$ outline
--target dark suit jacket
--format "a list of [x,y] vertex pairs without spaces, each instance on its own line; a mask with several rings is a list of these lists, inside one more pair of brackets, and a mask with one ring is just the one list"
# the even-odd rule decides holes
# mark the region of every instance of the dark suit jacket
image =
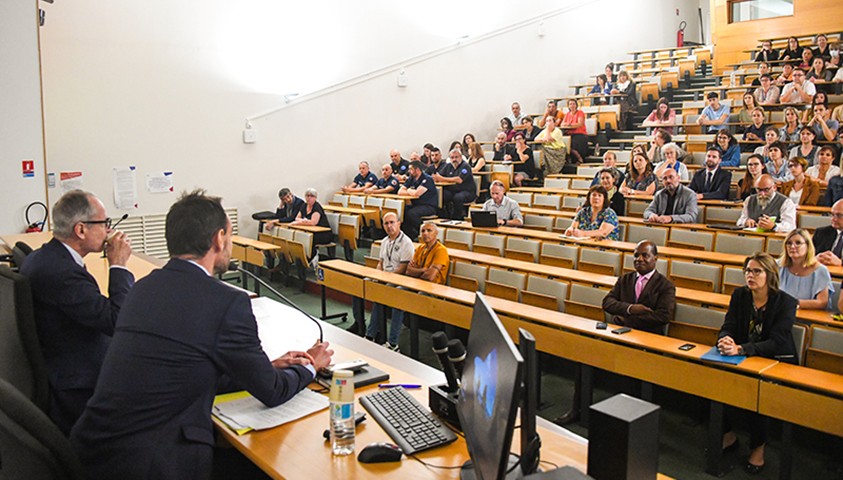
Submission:
[[84,409],[85,403],[92,393],[122,304],[134,282],[134,276],[124,268],[111,268],[109,278],[109,297],[103,296],[95,279],[82,267],[78,265],[64,245],[55,238],[27,257],[20,272],[29,278],[31,284],[38,336],[47,367],[51,392],[50,416],[66,435]]
[[[304,200],[294,195],[293,198],[293,202],[290,208],[277,208],[276,211],[275,218],[281,223],[289,223],[296,219],[297,214],[302,207],[305,203]],[[291,215],[287,215],[287,211],[291,212]]]
[[838,233],[836,229],[829,225],[822,227],[816,229],[813,236],[813,243],[817,254],[831,250],[837,238]]
[[[620,277],[612,289],[603,300],[603,310],[615,316],[612,320],[618,324],[659,334],[663,334],[665,325],[673,319],[676,304],[675,297],[675,286],[671,281],[656,270],[645,286],[637,302],[635,300],[635,285],[637,278],[637,272],[631,272]],[[642,304],[651,308],[654,312],[641,314],[627,315],[627,310],[630,305],[635,303]]]
[[741,287],[734,290],[731,297],[730,304],[718,337],[730,336],[738,345],[742,346],[747,356],[761,356],[769,358],[781,357],[781,361],[792,363],[797,363],[796,352],[792,332],[798,301],[793,297],[782,291],[770,294],[761,322],[760,340],[756,342],[749,341],[749,326],[750,318],[753,308],[751,291],[746,287]]
[[277,406],[292,397],[312,381],[313,376],[307,368],[299,366],[281,370],[273,367],[261,347],[257,334],[257,327],[248,296],[207,275],[201,268],[184,260],[172,259],[164,268],[153,272],[134,287],[124,306],[94,394],[71,435],[71,440],[81,459],[87,475],[92,478],[147,479],[209,478],[214,438],[211,417],[212,401],[225,374],[267,406]]
[[704,199],[710,200],[723,199],[728,199],[732,175],[730,171],[727,171],[722,168],[718,168],[712,180],[709,191],[705,189],[707,171],[704,167],[696,173],[689,184],[689,188],[697,193],[702,193]]

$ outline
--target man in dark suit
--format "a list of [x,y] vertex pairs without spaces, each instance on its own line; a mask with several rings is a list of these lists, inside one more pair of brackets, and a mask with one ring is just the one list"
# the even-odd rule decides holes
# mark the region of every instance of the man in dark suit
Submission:
[[[36,324],[39,340],[47,367],[51,395],[48,415],[64,433],[68,434],[82,412],[93,392],[118,314],[126,296],[134,284],[134,277],[125,267],[131,254],[128,238],[119,231],[106,241],[112,231],[103,203],[93,194],[78,189],[64,194],[53,207],[53,239],[28,256],[20,272],[29,278],[32,290]],[[83,258],[90,253],[104,251],[110,267],[109,272],[108,297],[103,296],[94,277],[87,272]]]
[[728,199],[731,181],[731,172],[719,168],[721,160],[721,153],[714,146],[710,146],[706,153],[705,169],[701,169],[695,174],[690,183],[689,188],[697,193],[697,200],[719,200]]
[[664,334],[664,328],[673,317],[676,304],[675,297],[675,286],[670,280],[656,270],[658,257],[657,246],[652,242],[647,240],[638,243],[634,252],[634,266],[636,271],[628,273],[619,278],[613,288],[603,300],[603,308],[605,312],[614,315],[612,319],[613,323],[660,334]]
[[163,269],[154,271],[135,286],[125,303],[94,394],[71,434],[71,441],[89,478],[158,479],[210,478],[214,439],[211,412],[213,398],[222,379],[230,379],[269,407],[277,406],[294,396],[314,379],[316,370],[328,366],[332,353],[327,343],[318,343],[306,352],[291,352],[270,362],[261,347],[248,295],[224,284],[211,275],[227,271],[232,247],[232,227],[219,199],[205,196],[201,190],[184,196],[171,207],[166,219],[166,237],[171,259]]
[[842,264],[841,259],[843,256],[843,200],[838,200],[831,208],[831,225],[822,227],[816,229],[813,236],[813,242],[817,256],[816,257],[819,262],[827,266],[838,266]]

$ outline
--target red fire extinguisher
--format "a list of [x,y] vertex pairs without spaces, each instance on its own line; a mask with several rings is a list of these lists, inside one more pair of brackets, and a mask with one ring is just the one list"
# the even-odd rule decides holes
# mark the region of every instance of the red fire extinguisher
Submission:
[[677,47],[683,47],[684,45],[684,30],[686,26],[687,25],[685,21],[682,21],[679,26],[679,28],[677,32]]

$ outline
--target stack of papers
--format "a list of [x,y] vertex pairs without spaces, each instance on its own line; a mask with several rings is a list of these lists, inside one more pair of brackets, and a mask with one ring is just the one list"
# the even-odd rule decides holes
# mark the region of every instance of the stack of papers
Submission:
[[239,435],[246,433],[252,430],[259,430],[271,428],[290,422],[311,414],[328,408],[329,404],[328,398],[309,389],[304,389],[291,399],[277,407],[269,408],[246,392],[238,392],[216,396],[213,408],[213,415],[219,419]]

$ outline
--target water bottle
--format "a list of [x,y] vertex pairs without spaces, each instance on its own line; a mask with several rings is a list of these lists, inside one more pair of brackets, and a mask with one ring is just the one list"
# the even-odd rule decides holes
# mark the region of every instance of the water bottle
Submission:
[[348,455],[353,453],[355,448],[354,390],[353,373],[347,370],[338,370],[333,373],[329,398],[330,426],[332,451],[333,455]]

